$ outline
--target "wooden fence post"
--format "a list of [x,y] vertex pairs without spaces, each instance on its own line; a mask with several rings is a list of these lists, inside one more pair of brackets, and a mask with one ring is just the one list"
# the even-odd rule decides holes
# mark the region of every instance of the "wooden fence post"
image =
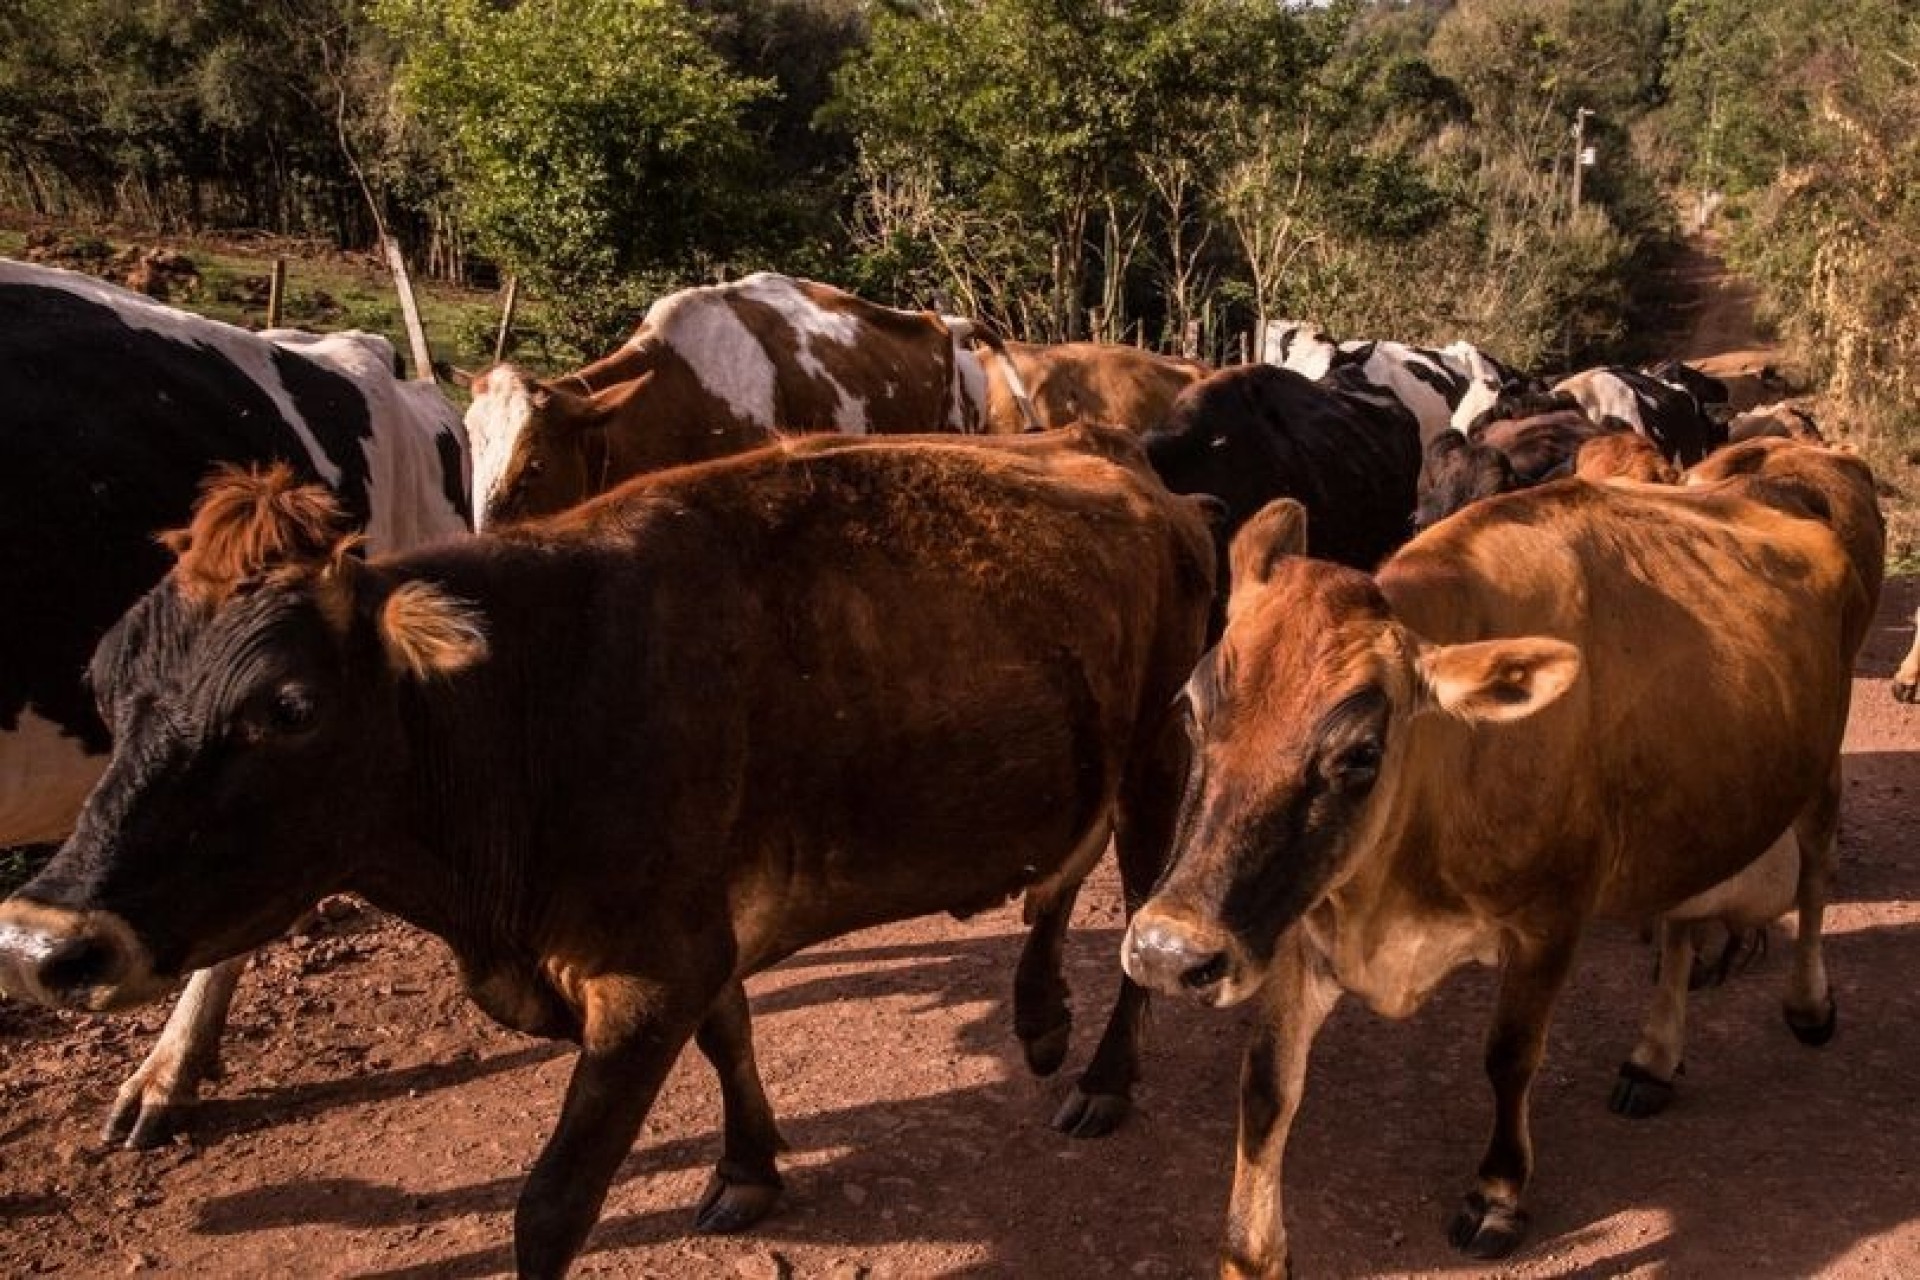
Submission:
[[265,327],[270,329],[282,327],[287,266],[285,258],[277,257],[273,261],[271,273]]
[[414,365],[414,380],[437,381],[415,296],[410,282],[401,248],[397,240],[391,236],[383,236],[383,244],[401,304]]
[[505,297],[502,314],[491,359],[495,365],[501,363],[504,357],[516,312],[518,288],[517,275],[510,275],[507,280]]

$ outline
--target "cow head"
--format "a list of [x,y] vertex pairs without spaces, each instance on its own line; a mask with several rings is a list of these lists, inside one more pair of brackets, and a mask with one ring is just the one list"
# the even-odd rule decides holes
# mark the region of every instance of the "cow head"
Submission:
[[499,365],[476,377],[465,422],[473,454],[474,517],[476,530],[565,509],[593,494],[593,460],[605,461],[607,415],[594,405],[590,387],[543,383],[511,365]]
[[102,640],[89,675],[114,739],[114,751],[70,838],[40,874],[0,907],[0,991],[50,1004],[98,1010],[122,1007],[159,995],[180,974],[269,941],[321,897],[342,887],[361,859],[403,759],[400,687],[448,675],[484,658],[486,646],[475,612],[428,582],[391,582],[357,558],[357,543],[326,490],[296,485],[289,470],[256,476],[228,473],[212,481],[189,529],[170,537],[178,563]]
[[1472,503],[1519,487],[1519,480],[1510,461],[1500,449],[1471,441],[1463,432],[1449,430],[1433,438],[1425,448],[1418,483],[1418,496],[1413,520],[1415,531],[1423,530]]
[[1281,936],[1364,863],[1406,814],[1401,800],[1417,720],[1444,716],[1479,726],[1528,716],[1566,691],[1580,670],[1578,650],[1555,639],[1528,637],[1449,646],[1429,644],[1397,621],[1374,580],[1354,570],[1301,557],[1304,512],[1286,499],[1261,511],[1233,541],[1229,621],[1222,640],[1196,669],[1181,700],[1193,747],[1190,775],[1166,876],[1129,928],[1121,953],[1125,970],[1140,983],[1225,1007],[1258,989]]

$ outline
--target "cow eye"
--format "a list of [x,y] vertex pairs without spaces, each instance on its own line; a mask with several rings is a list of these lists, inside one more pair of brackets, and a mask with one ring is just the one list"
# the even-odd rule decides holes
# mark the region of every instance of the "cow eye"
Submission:
[[1367,739],[1346,747],[1335,756],[1330,770],[1333,781],[1342,788],[1367,787],[1376,779],[1382,758],[1382,746],[1377,740]]
[[311,691],[299,685],[289,684],[278,689],[265,707],[266,724],[275,734],[290,735],[300,733],[311,727],[316,717],[316,705]]

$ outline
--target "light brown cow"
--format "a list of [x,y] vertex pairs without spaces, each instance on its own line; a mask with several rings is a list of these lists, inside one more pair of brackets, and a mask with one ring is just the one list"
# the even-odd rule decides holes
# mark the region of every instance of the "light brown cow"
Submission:
[[[1052,428],[1084,422],[1123,426],[1141,434],[1162,424],[1177,394],[1212,371],[1202,362],[1163,355],[1126,345],[1080,342],[1049,345],[1006,342],[1003,356],[987,347],[977,353],[987,376],[987,425],[992,433],[1012,433],[1031,429],[1035,424],[1019,401],[1018,387],[1023,385],[1039,427]],[[1010,363],[1018,377],[1017,385],[1002,372]]]
[[1224,1006],[1261,993],[1265,1014],[1247,1054],[1223,1274],[1278,1278],[1289,1265],[1280,1189],[1283,1153],[1315,1034],[1344,991],[1391,1017],[1410,1015],[1449,972],[1472,959],[1501,968],[1485,1061],[1495,1094],[1494,1128],[1475,1183],[1450,1226],[1455,1246],[1482,1258],[1510,1251],[1525,1230],[1521,1198],[1533,1166],[1527,1102],[1553,1008],[1589,918],[1656,918],[1740,874],[1791,828],[1798,845],[1799,938],[1785,1002],[1788,1024],[1804,1042],[1823,1043],[1836,1018],[1819,942],[1840,797],[1839,762],[1853,662],[1876,603],[1814,487],[1749,475],[1693,489],[1567,482],[1492,498],[1435,527],[1387,562],[1376,577],[1299,556],[1298,509],[1270,507],[1235,539],[1229,627],[1187,686],[1195,758],[1171,866],[1122,945],[1126,971],[1145,984]]
[[1629,431],[1614,431],[1584,442],[1575,457],[1574,475],[1587,480],[1623,479],[1650,483],[1677,484],[1681,474],[1652,441],[1637,433]]
[[624,347],[599,361],[545,383],[510,365],[499,365],[477,377],[465,423],[472,441],[476,527],[557,512],[635,475],[757,448],[788,433],[833,432],[860,434],[983,430],[986,407],[984,372],[966,340],[976,332],[971,321],[884,307],[816,282],[761,272],[727,284],[682,290],[657,301]]

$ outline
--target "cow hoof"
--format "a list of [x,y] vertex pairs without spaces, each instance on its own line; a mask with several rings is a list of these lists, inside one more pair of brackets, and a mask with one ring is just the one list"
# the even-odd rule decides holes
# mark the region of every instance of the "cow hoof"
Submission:
[[1055,1073],[1065,1061],[1070,1041],[1071,1023],[1065,1022],[1043,1033],[1022,1040],[1025,1057],[1029,1069],[1035,1076],[1046,1077]]
[[1449,1226],[1449,1240],[1456,1249],[1478,1259],[1493,1259],[1507,1256],[1519,1243],[1526,1233],[1527,1215],[1518,1206],[1491,1203],[1477,1190],[1469,1193]]
[[1785,1010],[1785,1019],[1790,1030],[1801,1043],[1811,1047],[1822,1047],[1832,1040],[1837,1028],[1837,1003],[1830,996],[1824,1018],[1816,1022],[1806,1020],[1790,1007]]
[[749,1228],[767,1216],[775,1207],[782,1189],[778,1181],[771,1183],[743,1181],[717,1169],[710,1179],[696,1211],[695,1228],[698,1232],[713,1234],[733,1234]]
[[1056,1130],[1075,1138],[1091,1138],[1104,1136],[1117,1129],[1130,1111],[1130,1100],[1123,1094],[1088,1094],[1076,1086],[1053,1118],[1052,1125]]
[[1609,1108],[1613,1113],[1630,1118],[1645,1118],[1658,1114],[1668,1106],[1674,1093],[1673,1081],[1662,1079],[1632,1061],[1628,1061],[1621,1066],[1609,1100]]
[[166,1145],[186,1130],[194,1108],[193,1104],[148,1104],[137,1095],[129,1099],[117,1101],[102,1130],[102,1140],[109,1145],[119,1145],[131,1150],[148,1150]]

